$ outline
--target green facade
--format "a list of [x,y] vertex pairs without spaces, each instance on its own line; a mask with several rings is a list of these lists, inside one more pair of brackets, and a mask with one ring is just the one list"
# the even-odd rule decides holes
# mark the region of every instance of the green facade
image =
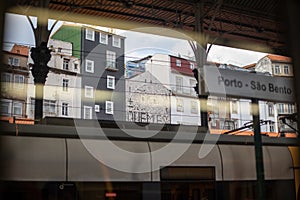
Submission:
[[54,33],[52,37],[50,38],[63,41],[70,42],[72,43],[73,51],[72,53],[74,57],[76,57],[80,59],[81,53],[81,27],[75,26],[62,25],[57,31],[58,32]]

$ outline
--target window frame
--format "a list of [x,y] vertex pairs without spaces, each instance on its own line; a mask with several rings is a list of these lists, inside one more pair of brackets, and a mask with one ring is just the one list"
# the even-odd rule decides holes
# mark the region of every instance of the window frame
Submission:
[[[114,113],[114,102],[110,101],[106,101],[105,104],[105,113],[108,114],[113,115]],[[110,104],[110,110],[108,109],[109,107]]]
[[274,69],[274,73],[277,74],[281,74],[281,69],[280,65],[275,65]]
[[[18,101],[14,101],[16,102],[12,102],[12,115],[15,116],[23,116],[23,103]],[[20,113],[20,114],[15,113],[15,110],[16,106],[14,105],[19,105],[20,107],[19,108],[21,112]]]
[[290,67],[288,65],[284,65],[283,70],[285,75],[289,75],[290,73]]
[[[113,76],[107,75],[107,88],[110,89],[115,89],[115,77]],[[110,87],[110,82],[112,84]]]
[[64,92],[68,92],[69,84],[69,79],[63,79],[62,87],[63,86],[62,88]]
[[[117,69],[117,64],[116,60],[117,56],[116,52],[108,50],[106,50],[106,68],[111,69]],[[109,65],[112,63],[112,66]]]
[[[85,97],[88,98],[94,98],[94,87],[85,85]],[[91,94],[89,94],[89,89],[91,92]]]
[[[0,111],[1,115],[8,116],[10,116],[12,113],[11,114],[12,110],[12,102],[11,100],[1,99],[0,102],[1,102],[0,106],[1,104],[1,109]],[[3,106],[4,104],[7,105],[7,113],[4,113],[3,110],[4,106]]]
[[[16,74],[14,76],[14,88],[21,88],[19,89],[24,88],[25,79],[24,75]],[[20,78],[22,78],[22,80],[20,83]],[[18,83],[16,80],[18,80],[19,79]]]
[[62,116],[69,116],[69,103],[63,102],[62,103],[62,113],[61,111]]
[[[92,119],[92,107],[90,106],[84,106],[84,111],[83,109],[84,116],[83,114],[83,119]],[[87,108],[88,109],[90,110],[89,118],[86,118],[87,111],[86,113]]]
[[56,114],[56,101],[54,100],[44,99],[43,104],[43,112],[45,113],[52,114]]
[[197,101],[191,101],[191,114],[198,114],[198,106]]
[[[95,31],[94,30],[89,28],[85,28],[85,38],[86,40],[95,41]],[[91,31],[90,33],[88,32]]]
[[[99,43],[107,45],[108,43],[108,34],[103,32],[99,32]],[[103,42],[102,40],[102,36],[105,36],[105,40]]]
[[268,105],[268,116],[274,117],[274,105],[270,103]]
[[176,65],[177,67],[181,67],[182,64],[180,59],[176,59],[175,63],[176,61]]
[[[85,71],[90,73],[94,73],[94,62],[95,61],[86,59],[85,62]],[[88,68],[89,64],[92,65],[89,67],[91,67],[90,71]]]
[[236,100],[232,100],[231,103],[231,107],[232,105],[231,110],[232,114],[238,114],[238,101]]
[[[121,37],[114,35],[112,37],[112,46],[114,47],[121,48]],[[117,43],[117,44],[114,43],[118,42]]]
[[[183,77],[179,76],[176,76],[175,79],[175,87],[176,87],[175,91],[178,93],[183,93]],[[178,80],[180,80],[180,84],[176,84],[179,83]]]
[[70,59],[66,58],[63,58],[63,70],[67,70],[71,69],[69,68],[70,64]]
[[183,99],[176,98],[176,111],[179,112],[184,112],[184,103]]

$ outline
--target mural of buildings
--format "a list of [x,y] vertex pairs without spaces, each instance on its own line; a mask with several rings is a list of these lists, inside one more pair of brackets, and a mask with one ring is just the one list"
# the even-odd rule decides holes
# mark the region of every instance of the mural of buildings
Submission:
[[71,42],[73,46],[73,51],[72,55],[80,59],[81,73],[82,77],[81,84],[82,91],[81,98],[81,118],[86,119],[94,119],[125,121],[125,99],[124,60],[124,42],[125,38],[121,36],[100,30],[94,27],[69,24],[63,24],[60,28],[52,37],[54,39]]
[[[43,115],[44,117],[49,116],[56,117],[79,118],[81,117],[81,85],[80,66],[80,62],[79,58],[72,56],[72,44],[68,42],[50,39],[48,45],[52,50],[51,54],[51,58],[48,64],[49,68],[50,68],[44,90]],[[34,118],[34,108],[35,88],[31,71],[28,82],[27,103],[27,116],[30,118]],[[29,57],[29,64],[33,63],[32,59]]]
[[126,79],[126,121],[134,122],[151,123],[157,123],[170,124],[171,120],[170,104],[171,96],[171,91],[169,90],[163,85],[148,71],[134,76],[130,78]]
[[26,118],[26,99],[28,78],[29,72],[29,68],[27,63],[28,61],[29,47],[15,44],[10,51],[3,51],[3,60],[1,68],[1,116],[13,117]]

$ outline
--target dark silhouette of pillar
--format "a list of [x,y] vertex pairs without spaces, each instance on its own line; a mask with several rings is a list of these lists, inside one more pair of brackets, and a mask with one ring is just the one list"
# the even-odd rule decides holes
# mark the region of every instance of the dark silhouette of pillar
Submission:
[[37,123],[42,119],[43,115],[43,109],[44,87],[49,70],[49,68],[47,65],[51,57],[51,50],[47,47],[47,43],[46,42],[42,42],[39,46],[31,49],[31,58],[33,59],[34,63],[31,69],[32,74],[34,78],[35,90],[35,122]]

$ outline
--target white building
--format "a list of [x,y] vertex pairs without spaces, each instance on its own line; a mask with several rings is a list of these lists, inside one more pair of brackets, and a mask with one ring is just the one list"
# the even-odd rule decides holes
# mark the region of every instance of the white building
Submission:
[[[282,56],[278,55],[268,54],[262,58],[256,63],[255,67],[255,71],[269,74],[273,76],[288,77],[293,78],[293,70],[292,61],[290,57]],[[274,121],[274,123],[270,124],[269,128],[270,132],[274,128],[275,132],[281,131],[283,129],[288,128],[284,125],[280,123],[279,119],[278,121],[279,116],[284,115],[288,115],[296,112],[296,108],[295,104],[279,102],[272,102],[262,101],[260,107],[260,111],[261,119],[266,119]]]
[[152,123],[156,123],[169,124],[171,120],[170,117],[170,103],[171,91],[169,90],[156,79],[149,71],[136,75],[130,78],[126,79],[126,121],[133,122]]
[[172,92],[171,101],[171,124],[199,125],[201,125],[200,114],[200,102],[195,92],[193,87],[196,85],[196,81],[193,75],[192,69],[195,67],[195,62],[191,61],[178,57],[168,55],[158,54],[154,54],[152,58],[145,63],[145,70],[148,71],[160,82],[169,90]]
[[[80,60],[77,58],[72,56],[72,44],[68,42],[50,39],[48,45],[52,51],[51,55],[52,55],[51,59],[48,64],[50,68],[44,89],[44,99],[43,116],[67,117],[70,118],[81,118],[81,88],[80,65]],[[30,71],[28,83],[27,102],[27,114],[28,118],[34,118],[34,108],[35,88],[32,75]],[[29,57],[29,63],[33,63],[32,59]]]

